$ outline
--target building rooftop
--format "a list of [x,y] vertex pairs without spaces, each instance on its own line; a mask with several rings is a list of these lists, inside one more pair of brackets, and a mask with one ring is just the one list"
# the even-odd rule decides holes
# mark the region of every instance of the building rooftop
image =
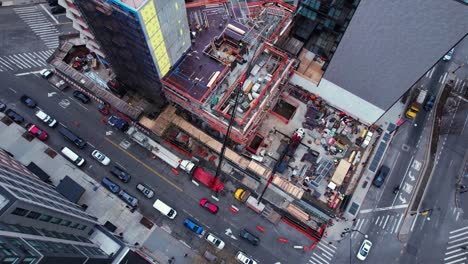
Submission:
[[426,72],[433,66],[455,45],[467,34],[468,22],[468,5],[452,0],[435,0],[431,1],[415,0],[413,1],[361,1],[324,75],[325,79],[362,98],[368,102],[384,110],[388,109],[393,104]]

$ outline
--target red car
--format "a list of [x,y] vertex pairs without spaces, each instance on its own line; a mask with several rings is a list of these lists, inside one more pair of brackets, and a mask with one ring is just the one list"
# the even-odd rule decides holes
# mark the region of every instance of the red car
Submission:
[[47,132],[46,132],[35,125],[31,125],[28,130],[29,132],[35,136],[40,140],[43,141],[47,140],[48,136]]
[[204,198],[200,200],[200,206],[201,206],[212,213],[212,214],[216,214],[218,211],[218,207],[214,204],[208,201],[208,199]]

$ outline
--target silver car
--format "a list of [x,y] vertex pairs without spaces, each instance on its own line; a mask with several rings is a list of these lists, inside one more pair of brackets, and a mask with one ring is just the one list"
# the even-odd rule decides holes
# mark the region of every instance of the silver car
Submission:
[[146,185],[142,183],[138,183],[136,187],[144,196],[150,199],[154,196],[154,191],[152,190]]
[[109,165],[111,160],[105,155],[101,152],[97,150],[94,150],[92,153],[93,158],[94,158],[100,162],[101,164],[105,165]]

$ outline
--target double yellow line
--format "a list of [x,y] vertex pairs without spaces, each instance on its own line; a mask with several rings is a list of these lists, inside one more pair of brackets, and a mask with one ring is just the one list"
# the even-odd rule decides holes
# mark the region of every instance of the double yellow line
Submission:
[[162,175],[145,163],[127,151],[117,144],[112,141],[106,137],[105,140],[107,141],[115,147],[117,148],[127,155],[132,158],[136,161],[142,165],[151,172],[159,177],[165,181],[179,191],[183,192],[183,189],[181,188],[173,182]]

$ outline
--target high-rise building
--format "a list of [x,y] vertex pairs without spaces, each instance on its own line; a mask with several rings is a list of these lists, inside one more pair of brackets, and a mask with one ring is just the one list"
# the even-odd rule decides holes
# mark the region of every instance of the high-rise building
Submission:
[[106,254],[96,245],[88,239],[98,221],[95,217],[83,211],[80,206],[67,200],[56,191],[54,187],[43,182],[20,163],[10,156],[4,151],[0,149],[0,263],[28,263],[32,264],[41,263],[63,263],[72,264],[77,263],[98,264],[111,262],[110,257]]
[[160,80],[191,46],[184,0],[165,1],[159,0],[73,0],[68,0],[67,5],[77,7],[90,30],[117,76],[118,81],[126,85],[126,87],[140,92],[150,100],[157,103],[161,100],[161,85]]
[[304,47],[320,57],[325,61],[323,68],[326,69],[328,62],[331,58],[336,50],[339,43],[360,1],[361,0],[303,0],[299,2],[294,27],[292,31],[294,37],[304,42]]

